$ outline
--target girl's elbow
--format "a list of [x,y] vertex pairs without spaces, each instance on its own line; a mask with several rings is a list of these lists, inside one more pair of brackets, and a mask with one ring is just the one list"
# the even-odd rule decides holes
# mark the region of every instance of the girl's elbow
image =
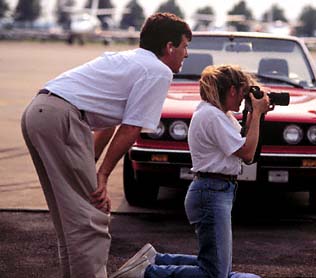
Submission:
[[246,148],[242,147],[244,148],[242,148],[235,153],[235,155],[237,155],[242,161],[246,163],[246,164],[251,163],[252,159],[253,161],[254,155],[254,154],[246,149]]
[[254,157],[252,156],[247,156],[243,158],[242,159],[244,163],[249,164],[252,162]]

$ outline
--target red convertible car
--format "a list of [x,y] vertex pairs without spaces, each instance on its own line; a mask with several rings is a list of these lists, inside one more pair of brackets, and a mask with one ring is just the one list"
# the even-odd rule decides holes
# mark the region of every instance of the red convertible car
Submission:
[[[181,72],[174,75],[174,79],[165,102],[160,123],[155,133],[143,133],[124,157],[124,165],[123,176],[125,197],[131,205],[140,205],[149,204],[156,200],[160,186],[181,187],[187,187],[192,179],[191,166],[191,159],[187,141],[187,134],[191,116],[200,100],[198,82],[202,69],[208,65],[229,64],[236,64],[255,76],[262,87],[266,87],[270,91],[275,93],[286,92],[290,94],[290,103],[286,106],[276,105],[274,110],[266,115],[261,134],[262,148],[257,162],[250,165],[243,165],[243,169],[238,178],[240,185],[252,183],[253,187],[290,191],[309,191],[311,205],[316,203],[316,80],[314,64],[304,43],[296,37],[283,37],[260,33],[239,33],[195,33],[189,47],[189,56],[185,61]],[[241,120],[242,112],[236,114],[237,119]]]

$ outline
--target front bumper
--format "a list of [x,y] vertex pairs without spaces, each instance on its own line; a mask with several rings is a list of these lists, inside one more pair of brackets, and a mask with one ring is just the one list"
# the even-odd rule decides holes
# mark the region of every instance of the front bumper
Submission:
[[[313,189],[316,190],[316,154],[306,154],[294,153],[290,154],[270,153],[262,153],[257,163],[250,165],[243,164],[242,172],[238,177],[239,182],[256,182],[257,186],[265,185],[278,186],[278,188],[286,188],[290,190],[301,191]],[[150,173],[163,184],[172,186],[182,184],[183,182],[192,180],[193,176],[190,170],[192,164],[189,150],[181,150],[153,148],[132,147],[129,154],[132,161],[134,171],[137,171]]]

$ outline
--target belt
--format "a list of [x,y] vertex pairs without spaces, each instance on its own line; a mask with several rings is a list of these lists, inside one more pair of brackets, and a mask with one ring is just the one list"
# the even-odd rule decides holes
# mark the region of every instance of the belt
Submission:
[[62,97],[58,95],[53,93],[50,91],[46,89],[41,89],[38,93],[38,95],[42,94],[46,94],[50,96],[53,96],[62,100],[70,104],[76,108],[80,113],[83,120],[85,116],[85,112],[84,110],[80,110],[68,101]]
[[37,93],[40,94],[47,94],[61,99],[67,102],[69,102],[60,96],[53,93],[46,89],[42,89]]
[[218,173],[202,172],[198,172],[193,175],[197,178],[206,178],[221,179],[223,180],[235,182],[237,179],[237,175],[229,175]]

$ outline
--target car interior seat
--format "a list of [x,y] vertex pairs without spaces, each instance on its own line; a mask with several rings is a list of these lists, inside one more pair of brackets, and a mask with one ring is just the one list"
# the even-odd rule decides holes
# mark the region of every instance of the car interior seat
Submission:
[[258,74],[261,75],[270,75],[283,76],[288,77],[289,75],[289,70],[287,61],[285,59],[273,58],[264,58],[260,60],[258,70]]
[[182,75],[200,75],[204,68],[213,64],[213,60],[212,55],[205,53],[192,53],[190,54],[189,54],[188,58],[184,59],[184,61],[182,69],[180,73]]

